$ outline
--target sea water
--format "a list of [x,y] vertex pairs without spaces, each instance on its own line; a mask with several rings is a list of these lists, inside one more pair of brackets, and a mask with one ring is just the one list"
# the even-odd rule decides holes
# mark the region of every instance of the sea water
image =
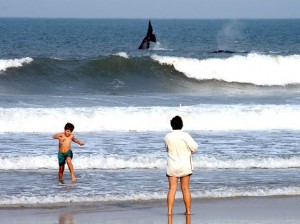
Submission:
[[[48,206],[64,203],[72,203],[165,200],[168,187],[167,179],[165,175],[166,155],[163,138],[171,130],[170,119],[177,114],[183,118],[184,130],[189,132],[199,145],[199,150],[193,156],[194,170],[190,185],[193,198],[219,198],[223,197],[300,195],[300,39],[299,20],[151,20],[157,42],[151,44],[149,50],[136,50],[147,31],[148,20],[112,19],[2,19],[0,21],[0,207],[39,206]],[[73,161],[77,183],[72,185],[69,172],[66,166],[64,177],[65,185],[58,182],[57,140],[52,139],[52,135],[62,131],[66,122],[71,122],[75,125],[74,136],[85,143],[84,148],[72,143]]]

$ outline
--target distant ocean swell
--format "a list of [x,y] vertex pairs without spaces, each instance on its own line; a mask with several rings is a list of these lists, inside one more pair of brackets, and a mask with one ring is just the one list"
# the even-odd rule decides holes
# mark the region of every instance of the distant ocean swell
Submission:
[[37,132],[41,133],[54,132],[60,129],[61,124],[70,121],[76,123],[76,131],[80,132],[105,131],[169,131],[169,118],[176,115],[182,116],[185,121],[185,129],[198,131],[207,130],[219,131],[238,130],[300,130],[300,105],[221,105],[199,104],[201,105],[189,106],[167,107],[163,106],[147,107],[77,107],[55,108],[0,108],[0,133],[26,132],[31,133]]
[[124,88],[128,85],[133,88],[135,84],[143,85],[145,81],[155,84],[170,81],[170,77],[176,77],[180,82],[184,76],[190,82],[209,80],[214,80],[244,84],[252,84],[260,86],[283,86],[293,84],[300,84],[300,55],[280,56],[282,55],[264,55],[252,53],[245,56],[235,55],[228,58],[210,58],[202,59],[153,55],[149,57],[132,57],[123,52],[116,54],[95,59],[77,60],[68,60],[49,58],[39,58],[33,59],[28,57],[20,59],[0,59],[0,76],[6,75],[6,79],[12,81],[25,82],[29,80],[32,82],[48,85],[59,85],[58,79],[67,80],[72,84],[76,84],[76,81],[80,82],[91,88],[105,88],[104,86],[113,85],[114,82],[119,81],[119,88]]
[[[49,206],[62,203],[85,203],[108,202],[133,201],[162,200],[166,198],[166,192],[133,192],[135,193],[109,194],[101,195],[89,193],[81,193],[80,195],[76,193],[68,194],[63,193],[55,195],[51,194],[41,195],[30,195],[30,193],[26,195],[18,196],[0,196],[0,207],[22,206],[26,206],[39,205]],[[289,187],[275,188],[267,187],[255,186],[253,187],[238,188],[230,187],[220,187],[216,189],[200,189],[202,190],[193,189],[192,192],[193,198],[197,198],[201,199],[208,198],[225,198],[238,197],[261,196],[284,196],[300,195],[300,187]],[[182,196],[178,193],[175,197],[179,198]]]
[[[193,159],[194,168],[209,169],[283,169],[300,168],[300,156],[295,156],[288,158],[281,156],[263,157],[255,156],[240,158],[236,158],[230,157],[226,158],[219,156],[211,156],[203,154],[199,158],[196,154]],[[73,162],[76,169],[83,170],[95,169],[104,170],[133,169],[165,169],[166,163],[165,158],[162,158],[149,155],[131,156],[112,155],[108,156],[98,155],[88,156],[76,153],[76,149],[74,152],[76,155]],[[41,156],[16,156],[16,155],[7,157],[3,156],[0,159],[0,170],[41,170],[45,169],[52,170],[57,170],[57,157],[53,151],[53,155],[49,156],[45,155]],[[162,148],[157,150],[163,151],[165,149]]]

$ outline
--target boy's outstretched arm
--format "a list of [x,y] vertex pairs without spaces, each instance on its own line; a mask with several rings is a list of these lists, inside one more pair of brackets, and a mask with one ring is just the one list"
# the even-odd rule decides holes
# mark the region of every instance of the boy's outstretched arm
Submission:
[[59,139],[61,137],[62,133],[58,133],[58,134],[53,135],[52,138],[55,139]]
[[74,137],[73,136],[72,141],[80,145],[81,146],[85,145],[84,144],[84,142],[79,141],[79,140]]

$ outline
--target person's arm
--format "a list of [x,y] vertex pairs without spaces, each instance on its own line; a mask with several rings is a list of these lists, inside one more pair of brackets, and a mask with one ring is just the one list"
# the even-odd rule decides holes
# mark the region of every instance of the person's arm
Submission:
[[81,146],[85,145],[84,144],[84,142],[82,142],[77,139],[73,136],[72,141],[80,145]]
[[166,151],[168,152],[169,151],[167,143],[167,137],[164,138],[164,143]]
[[59,139],[62,135],[62,133],[59,133],[54,135],[51,137],[54,139]]
[[198,145],[192,137],[187,133],[186,138],[185,140],[187,145],[192,152],[193,153],[197,151],[198,147]]

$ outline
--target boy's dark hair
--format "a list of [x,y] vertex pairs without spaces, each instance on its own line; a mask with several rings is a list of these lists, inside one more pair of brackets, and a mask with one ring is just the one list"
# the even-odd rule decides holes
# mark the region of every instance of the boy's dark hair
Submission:
[[65,128],[64,126],[64,130],[70,130],[72,133],[74,129],[75,128],[73,124],[71,123],[66,123]]
[[171,123],[171,126],[173,130],[181,130],[183,126],[183,122],[180,116],[177,116],[173,117],[170,123]]

